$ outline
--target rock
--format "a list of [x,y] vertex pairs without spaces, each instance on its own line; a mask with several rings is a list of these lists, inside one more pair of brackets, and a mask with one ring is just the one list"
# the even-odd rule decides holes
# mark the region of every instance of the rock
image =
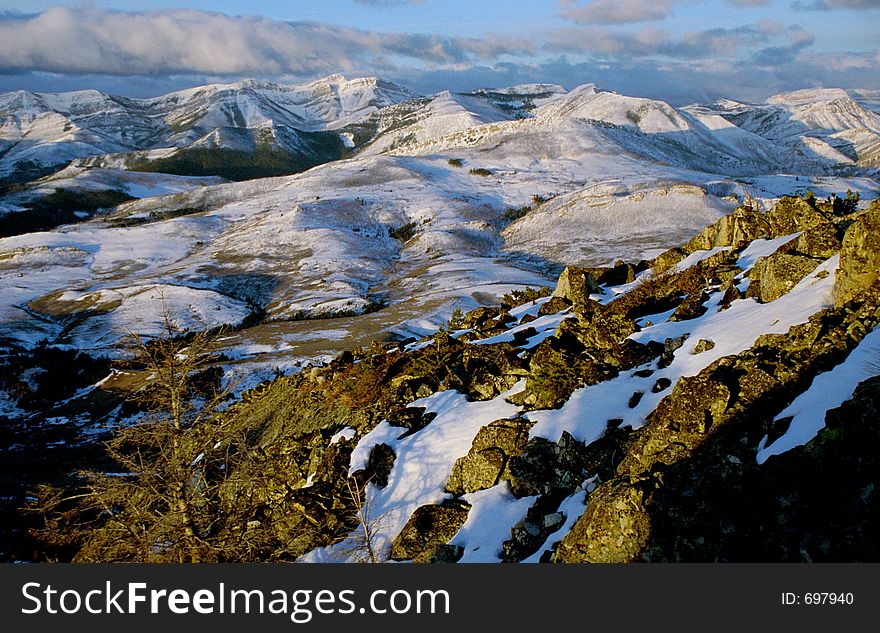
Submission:
[[749,274],[750,283],[747,293],[747,297],[755,297],[765,303],[772,301],[786,294],[805,277],[816,268],[822,261],[804,256],[777,252],[769,256],[759,258]]
[[393,426],[400,427],[408,430],[401,436],[401,438],[412,434],[422,429],[430,423],[437,415],[433,412],[425,413],[426,409],[423,407],[405,407],[388,417],[388,423]]
[[436,505],[425,505],[417,508],[393,542],[391,548],[391,559],[396,560],[412,560],[416,562],[426,562],[437,559],[438,553],[437,546],[445,544],[455,536],[467,519],[470,505],[462,501],[449,501]]
[[840,307],[853,300],[861,297],[876,283],[880,272],[880,205],[874,204],[870,209],[859,217],[846,231],[840,251],[840,266],[836,273],[834,292],[834,305]]
[[695,346],[692,353],[696,355],[712,349],[715,347],[714,341],[705,339],[700,339]]
[[521,417],[513,420],[504,419],[493,422],[481,428],[475,437],[468,454],[458,459],[454,465],[446,490],[454,494],[462,494],[490,488],[498,483],[511,457],[520,454],[524,449],[528,440],[529,430],[534,423]]
[[631,264],[621,261],[617,261],[612,268],[608,269],[598,278],[598,283],[608,286],[616,286],[632,282],[635,278],[637,272],[636,267]]
[[660,377],[655,383],[652,387],[652,393],[660,393],[665,390],[668,389],[671,384],[671,379],[664,377]]
[[677,337],[665,339],[662,353],[660,355],[660,359],[657,366],[661,369],[668,367],[673,362],[675,352],[682,346],[689,336],[688,334],[684,334],[684,335]]
[[537,330],[533,327],[529,327],[515,332],[514,331],[512,344],[516,346],[521,346],[526,344],[530,339],[538,334]]
[[580,350],[573,350],[555,337],[549,337],[536,346],[529,362],[529,373],[526,384],[527,400],[523,403],[533,408],[553,408],[561,406],[580,382],[578,367],[582,361],[579,356]]
[[590,494],[586,509],[570,531],[560,542],[555,555],[555,562],[572,563],[619,563],[636,561],[649,540],[651,533],[651,519],[646,507],[650,497],[644,486],[632,485],[627,481],[619,479],[604,483]]
[[585,269],[572,266],[567,266],[560,275],[557,285],[553,293],[553,297],[559,297],[567,299],[571,304],[576,312],[580,312],[588,301],[591,294],[601,293],[602,291],[593,275]]
[[729,307],[733,301],[743,298],[743,293],[733,283],[729,283],[725,289],[724,293],[719,303],[720,309],[723,310]]
[[720,246],[735,246],[752,241],[767,234],[769,228],[766,218],[761,214],[744,207],[740,207],[731,214],[721,218],[689,241],[683,248],[687,255],[698,250],[708,250]]
[[709,431],[722,420],[733,397],[729,387],[706,374],[705,370],[696,376],[682,378],[677,381],[671,394],[661,400],[657,407],[648,417],[648,423],[618,468],[618,474],[636,474],[650,471],[654,464],[670,464],[687,455],[697,446],[704,442]]
[[607,350],[622,342],[629,336],[639,330],[639,326],[632,320],[616,313],[603,310],[600,304],[595,304],[593,312],[583,313],[576,319],[566,319],[557,327],[556,337],[563,340],[567,337],[575,338],[583,347]]
[[709,294],[702,290],[702,292],[690,295],[679,305],[669,319],[671,321],[682,321],[694,319],[699,317],[706,313],[707,309],[704,304],[709,298]]
[[462,546],[443,543],[427,549],[418,556],[413,562],[420,563],[456,563],[461,559],[464,553],[464,549]]
[[582,471],[576,448],[569,444],[564,447],[543,438],[531,438],[521,454],[511,458],[503,477],[509,483],[511,491],[517,497],[533,496],[539,494],[548,494],[555,491],[572,491],[582,480]]
[[392,448],[386,444],[382,443],[376,445],[371,449],[368,460],[367,473],[370,481],[380,488],[387,486],[388,478],[396,459],[396,455]]
[[667,271],[687,257],[689,253],[683,248],[679,247],[674,247],[662,253],[652,260],[651,265],[655,274],[661,274]]
[[569,299],[563,296],[553,296],[550,300],[541,305],[538,311],[538,316],[544,316],[558,313],[571,307],[572,303]]
[[829,221],[825,214],[813,207],[803,199],[796,197],[784,196],[777,203],[765,216],[773,235],[778,236],[788,235],[800,231],[805,231],[817,226],[827,225]]
[[836,254],[841,249],[841,242],[838,236],[838,229],[831,221],[825,221],[803,231],[799,237],[783,247],[791,245],[797,253],[824,260]]
[[495,326],[513,321],[513,317],[503,308],[488,307],[484,306],[470,311],[464,315],[462,322],[464,328],[483,330],[489,327]]

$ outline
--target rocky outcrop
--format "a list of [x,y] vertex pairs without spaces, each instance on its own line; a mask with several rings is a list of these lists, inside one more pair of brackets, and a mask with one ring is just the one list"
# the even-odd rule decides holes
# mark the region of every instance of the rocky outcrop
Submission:
[[765,216],[766,221],[772,234],[776,236],[783,236],[821,226],[827,226],[830,222],[828,216],[823,212],[809,204],[806,200],[798,197],[783,196]]
[[821,261],[807,256],[787,254],[782,252],[777,252],[769,256],[759,258],[749,273],[750,284],[745,296],[758,298],[762,303],[771,302],[786,294],[819,265]]
[[834,298],[836,307],[842,306],[848,302],[862,297],[877,281],[880,276],[880,204],[875,202],[869,210],[860,216],[846,231],[840,252],[840,262],[835,281]]
[[651,265],[656,274],[664,273],[688,255],[698,250],[709,250],[715,247],[724,246],[740,246],[769,233],[771,229],[765,216],[747,207],[740,207],[733,213],[721,218],[698,234],[683,246],[671,249],[652,260]]
[[[469,504],[462,501],[447,501],[440,504],[422,506],[416,509],[404,527],[392,543],[390,555],[393,560],[411,560],[415,562],[438,562],[443,561],[454,562],[452,552],[446,544],[455,536],[467,519],[470,508]],[[460,549],[457,557],[461,556]]]
[[[678,380],[670,395],[662,400],[619,465],[613,478],[598,487],[589,497],[586,511],[558,547],[556,561],[622,562],[640,560],[653,537],[656,497],[664,495],[678,497],[684,492],[667,490],[666,472],[683,466],[704,452],[713,450],[719,440],[738,429],[734,435],[741,438],[752,434],[754,442],[749,443],[750,458],[753,462],[757,444],[755,428],[763,432],[764,420],[771,419],[794,395],[807,387],[818,372],[826,370],[844,359],[863,337],[880,322],[880,293],[874,293],[855,311],[823,311],[785,333],[761,336],[749,352],[720,359],[695,376]],[[734,453],[745,450],[740,445]]]
[[455,464],[445,489],[454,494],[463,494],[489,488],[497,484],[503,476],[511,457],[518,455],[523,451],[528,440],[528,433],[533,423],[525,419],[519,418],[510,420],[498,420],[482,427],[477,434],[467,455],[458,459]]

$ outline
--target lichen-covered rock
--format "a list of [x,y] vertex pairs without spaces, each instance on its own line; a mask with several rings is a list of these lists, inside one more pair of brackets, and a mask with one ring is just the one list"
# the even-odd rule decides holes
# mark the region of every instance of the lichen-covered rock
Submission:
[[755,297],[766,303],[772,301],[786,294],[791,290],[805,277],[816,268],[821,261],[813,258],[800,255],[793,255],[781,252],[776,252],[769,256],[759,258],[749,274],[750,283],[747,293],[747,297]]
[[425,407],[404,407],[387,418],[390,425],[400,427],[407,430],[400,436],[403,437],[418,432],[424,428],[435,418],[437,414],[433,412],[426,412]]
[[721,218],[689,241],[683,248],[688,254],[698,250],[707,250],[720,246],[734,246],[749,242],[766,234],[769,228],[765,216],[746,207],[740,207],[736,211]]
[[437,547],[446,543],[454,537],[466,520],[470,509],[470,505],[462,501],[447,501],[436,505],[425,505],[417,508],[393,542],[390,555],[393,560],[412,560],[416,562],[427,562],[437,557]]
[[458,459],[454,465],[450,478],[446,486],[447,491],[456,494],[462,494],[490,488],[498,483],[511,457],[520,454],[526,446],[529,430],[535,423],[522,418],[497,420],[481,428],[475,437],[468,454]]
[[566,319],[557,327],[556,337],[561,339],[572,337],[578,340],[585,348],[610,349],[638,330],[639,326],[632,320],[624,316],[603,309],[597,304],[591,312],[583,314],[578,319]]
[[508,483],[513,494],[518,497],[532,496],[539,494],[550,494],[561,491],[570,492],[583,481],[584,463],[584,445],[572,438],[570,434],[564,432],[559,442],[552,442],[543,438],[532,438],[521,453],[511,458],[502,476]]
[[815,208],[801,198],[789,196],[784,196],[777,203],[765,216],[773,235],[780,236],[788,235],[800,231],[804,231],[817,226],[825,225],[830,221],[823,212]]
[[711,340],[705,339],[700,339],[695,346],[692,353],[696,355],[712,349],[715,347],[715,342]]
[[634,474],[649,470],[653,464],[660,463],[670,464],[687,454],[704,441],[710,430],[722,420],[731,401],[732,395],[728,386],[702,372],[696,376],[682,378],[675,385],[670,395],[662,400],[649,417],[649,423],[618,468],[618,472]]
[[651,266],[655,274],[661,274],[667,271],[687,257],[689,253],[682,247],[675,247],[665,251],[656,257],[651,262]]
[[709,297],[708,293],[704,291],[702,292],[693,294],[688,296],[676,309],[669,319],[671,321],[683,321],[697,318],[706,313],[707,309],[704,304],[708,301]]
[[569,299],[563,296],[553,296],[550,300],[541,305],[538,311],[538,316],[543,316],[558,313],[571,307],[572,303]]
[[840,264],[836,275],[834,293],[835,305],[839,307],[864,295],[866,291],[874,285],[880,276],[880,205],[874,204],[871,209],[860,216],[846,231],[840,252]]
[[598,279],[599,283],[609,286],[615,286],[633,282],[638,271],[635,265],[622,261],[618,261],[609,269],[605,270]]
[[839,239],[837,227],[831,221],[825,221],[804,230],[798,238],[783,246],[783,250],[790,245],[798,253],[821,259],[826,259],[836,254],[841,249],[841,240]]
[[619,478],[599,487],[590,495],[586,509],[572,529],[559,544],[555,556],[556,562],[573,563],[591,562],[596,563],[622,563],[636,561],[649,541],[651,534],[651,518],[646,506],[650,496],[650,481],[642,482],[637,486]]
[[387,486],[389,474],[393,468],[396,459],[396,455],[393,449],[386,444],[382,443],[374,445],[369,454],[366,474],[370,481],[380,488]]
[[557,285],[553,293],[553,297],[561,297],[568,300],[577,312],[589,301],[590,294],[601,293],[602,291],[592,273],[585,269],[572,266],[567,266],[560,275]]

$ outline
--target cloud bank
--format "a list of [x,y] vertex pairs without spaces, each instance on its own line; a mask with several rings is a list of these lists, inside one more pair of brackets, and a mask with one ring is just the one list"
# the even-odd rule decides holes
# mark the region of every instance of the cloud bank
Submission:
[[[593,81],[604,88],[683,103],[722,95],[754,100],[784,90],[814,86],[880,88],[878,48],[864,52],[816,52],[814,34],[802,26],[786,24],[769,17],[742,26],[725,19],[724,26],[681,33],[670,31],[667,24],[655,20],[686,0],[632,0],[580,2],[560,0],[559,9],[568,19],[568,26],[539,27],[527,36],[489,34],[481,38],[398,32],[374,32],[350,27],[310,22],[281,22],[257,16],[234,16],[194,10],[174,10],[134,13],[86,8],[53,8],[36,15],[0,14],[0,91],[27,88],[50,92],[91,87],[132,96],[151,96],[183,87],[255,77],[293,83],[339,72],[352,76],[381,75],[427,93],[447,88],[461,90],[526,82],[556,82],[570,87]],[[876,5],[880,0],[821,0],[827,5]],[[414,0],[362,0],[368,4],[411,4]],[[726,0],[727,4],[760,5],[766,0]]]
[[236,17],[193,10],[138,13],[55,7],[35,16],[7,16],[0,20],[0,72],[31,70],[61,73],[99,73],[115,75],[202,73],[225,75],[248,74],[306,74],[347,71],[382,57],[394,56],[426,63],[451,63],[495,59],[505,54],[527,53],[534,50],[534,45],[525,39],[497,36],[480,39],[401,33],[373,33],[352,28],[313,23],[286,23],[253,16]]

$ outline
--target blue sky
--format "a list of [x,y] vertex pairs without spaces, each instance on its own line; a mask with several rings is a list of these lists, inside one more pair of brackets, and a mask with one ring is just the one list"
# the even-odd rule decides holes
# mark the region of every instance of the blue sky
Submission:
[[65,2],[34,0],[0,1],[0,90],[29,89],[48,91],[93,88],[133,96],[147,96],[202,83],[256,77],[293,83],[339,72],[348,76],[381,75],[424,93],[537,81],[559,83],[569,88],[591,81],[607,89],[682,103],[726,96],[757,101],[777,92],[813,86],[880,89],[880,0],[503,0],[355,0],[234,2],[230,0],[101,0]]

